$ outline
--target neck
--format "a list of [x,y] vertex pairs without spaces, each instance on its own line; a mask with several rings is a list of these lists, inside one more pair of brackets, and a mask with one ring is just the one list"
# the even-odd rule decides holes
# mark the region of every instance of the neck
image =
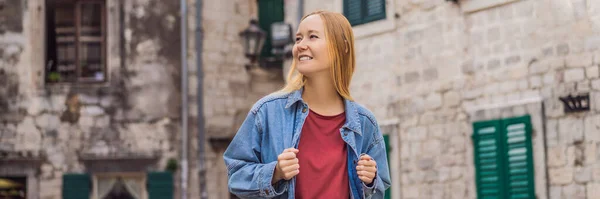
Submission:
[[344,102],[343,98],[339,95],[335,87],[331,78],[308,78],[304,86],[304,90],[302,94],[303,99],[310,107],[314,111],[322,115],[335,115],[339,114],[344,111]]

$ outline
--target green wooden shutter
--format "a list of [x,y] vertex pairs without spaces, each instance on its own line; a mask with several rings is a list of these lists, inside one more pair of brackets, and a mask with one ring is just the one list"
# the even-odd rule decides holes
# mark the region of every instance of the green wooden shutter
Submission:
[[173,176],[171,172],[148,172],[147,175],[147,187],[149,199],[173,199],[173,191],[174,187],[173,180]]
[[343,9],[344,14],[351,24],[353,26],[359,25],[378,20],[385,19],[386,17],[385,0],[344,0],[344,5]]
[[63,174],[63,182],[62,191],[63,199],[86,199],[90,198],[91,188],[91,180],[89,174]]
[[483,199],[492,198],[496,199],[500,198],[504,198],[504,186],[503,179],[504,177],[502,168],[503,166],[503,157],[501,153],[502,143],[500,143],[502,129],[500,120],[491,121],[477,122],[473,124],[474,133],[472,137],[474,145],[474,161],[476,172],[476,181],[478,198]]
[[366,23],[386,18],[385,1],[386,0],[363,0],[364,4],[363,14],[364,18],[363,19],[363,23]]
[[271,42],[271,24],[275,22],[280,22],[284,21],[284,4],[283,0],[258,0],[258,14],[259,24],[260,28],[264,30],[267,34],[264,46],[261,53],[261,57],[272,57],[273,55],[271,51],[272,47]]
[[349,21],[352,26],[362,24],[362,4],[363,0],[344,0],[343,5],[344,3],[343,10],[344,14]]
[[[384,140],[386,149],[386,153],[388,162],[388,168],[390,168],[390,148],[389,135],[383,135]],[[384,198],[386,199],[390,199],[391,197],[391,187],[385,191],[385,195]]]
[[507,174],[507,185],[508,191],[506,192],[511,199],[531,198],[535,198],[534,179],[534,172],[532,146],[531,135],[532,129],[529,115],[521,117],[503,120],[503,129],[506,131],[504,140],[505,145],[506,163],[505,173]]

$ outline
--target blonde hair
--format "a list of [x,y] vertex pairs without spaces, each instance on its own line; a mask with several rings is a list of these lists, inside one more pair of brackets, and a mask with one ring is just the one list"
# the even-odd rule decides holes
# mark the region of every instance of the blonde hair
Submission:
[[[325,31],[325,37],[327,41],[328,51],[328,56],[332,61],[331,72],[334,85],[339,95],[348,100],[353,100],[349,92],[349,88],[352,76],[355,69],[355,61],[354,38],[352,28],[348,20],[342,14],[326,11],[315,11],[303,17],[301,21],[312,15],[319,15],[323,21]],[[287,83],[280,92],[288,93],[299,89],[303,87],[307,79],[301,73],[297,72],[297,60],[293,59],[287,79]]]

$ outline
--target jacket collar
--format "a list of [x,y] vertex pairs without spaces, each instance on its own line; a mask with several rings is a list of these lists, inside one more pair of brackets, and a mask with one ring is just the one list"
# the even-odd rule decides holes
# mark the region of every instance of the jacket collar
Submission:
[[[361,126],[359,116],[359,110],[356,103],[350,100],[346,99],[344,99],[344,103],[346,116],[346,122],[343,127],[356,133],[362,136]],[[302,96],[303,88],[294,91],[288,95],[287,100],[285,107],[286,109],[289,108],[296,103],[300,101],[300,102],[304,103]]]

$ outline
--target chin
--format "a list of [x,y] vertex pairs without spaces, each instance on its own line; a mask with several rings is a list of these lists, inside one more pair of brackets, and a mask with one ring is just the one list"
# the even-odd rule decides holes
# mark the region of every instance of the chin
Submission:
[[300,64],[298,64],[297,67],[298,72],[307,77],[310,77],[318,73],[325,72],[329,71],[327,67],[319,67],[319,66],[304,64],[306,65]]

